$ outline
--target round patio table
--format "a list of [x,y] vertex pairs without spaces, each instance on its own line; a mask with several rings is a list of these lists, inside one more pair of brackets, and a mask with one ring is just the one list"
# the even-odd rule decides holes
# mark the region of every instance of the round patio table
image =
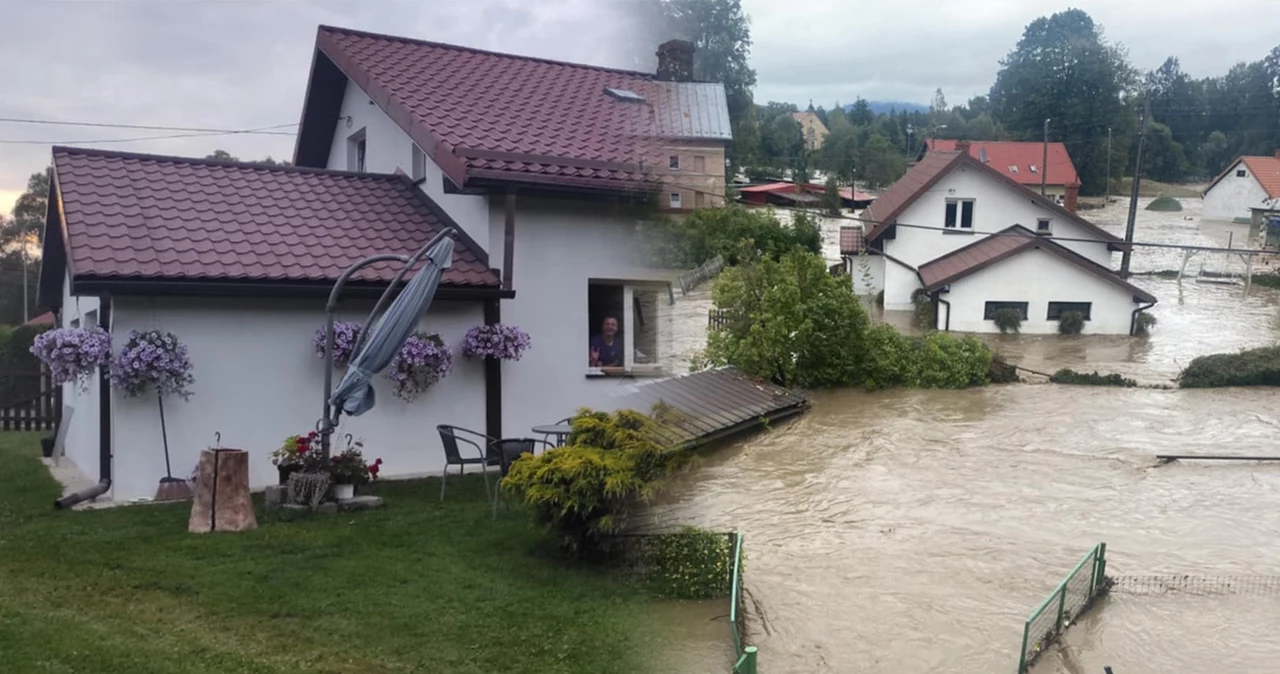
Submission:
[[545,436],[556,436],[555,446],[561,446],[572,430],[572,426],[569,424],[550,424],[546,425],[534,426],[532,432]]

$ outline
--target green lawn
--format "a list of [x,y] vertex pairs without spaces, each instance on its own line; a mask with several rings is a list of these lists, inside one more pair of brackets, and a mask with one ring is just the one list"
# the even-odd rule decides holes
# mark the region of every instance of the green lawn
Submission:
[[479,479],[450,485],[445,503],[438,502],[438,481],[385,482],[374,489],[388,500],[383,510],[341,515],[292,518],[258,509],[260,529],[247,534],[186,534],[189,505],[144,506],[80,512],[56,512],[51,507],[60,490],[39,462],[37,434],[0,433],[0,671],[30,673],[274,672],[593,673],[644,671],[653,638],[652,603],[635,587],[599,570],[571,567],[547,550],[525,514],[513,508],[492,521]]

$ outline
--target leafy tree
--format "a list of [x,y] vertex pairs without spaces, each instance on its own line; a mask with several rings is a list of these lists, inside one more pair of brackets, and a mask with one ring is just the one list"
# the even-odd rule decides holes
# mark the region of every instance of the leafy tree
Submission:
[[818,152],[815,163],[822,170],[837,177],[842,182],[851,183],[854,177],[854,170],[855,160],[859,151],[858,140],[860,129],[845,123],[837,127],[828,134],[824,141],[823,145]]
[[750,242],[749,248],[771,258],[776,258],[796,248],[815,253],[821,252],[822,240],[819,226],[801,213],[797,213],[790,226],[783,223],[770,210],[750,209],[732,204],[721,208],[699,209],[681,220],[661,218],[645,226],[640,238],[644,243],[645,262],[669,269],[692,268],[721,254],[729,265],[738,264],[743,242]]
[[885,136],[877,133],[871,135],[861,152],[856,176],[872,189],[878,189],[890,185],[905,174],[905,161],[902,155]]
[[990,91],[989,102],[996,117],[1016,139],[1041,140],[1045,119],[1051,119],[1050,140],[1066,142],[1081,178],[1083,193],[1103,192],[1106,171],[1106,140],[1108,127],[1123,127],[1126,119],[1132,119],[1132,110],[1127,104],[1136,83],[1136,74],[1128,64],[1123,48],[1105,41],[1101,30],[1084,10],[1073,9],[1037,19],[1027,26],[1015,48],[1001,63],[1001,69]]
[[[11,219],[0,218],[0,325],[22,323],[25,317],[34,316],[37,310],[36,293],[39,277],[41,251],[39,247],[47,210],[50,174],[47,170],[31,174],[25,192],[16,200]],[[24,292],[24,269],[26,276],[26,309],[24,314],[23,296]]]
[[834,215],[839,215],[841,211],[841,200],[838,189],[839,189],[834,176],[828,176],[825,184],[822,202],[823,209],[829,214]]
[[852,123],[859,126],[869,126],[875,119],[875,115],[872,111],[867,101],[861,97],[857,97],[849,113],[849,118]]
[[860,380],[863,359],[862,340],[870,321],[854,294],[848,276],[831,276],[821,255],[796,251],[775,259],[755,256],[749,249],[741,254],[749,259],[746,264],[724,270],[716,283],[712,294],[717,307],[730,310],[733,317],[725,327],[709,334],[706,356],[712,364],[732,364],[753,375],[768,378],[783,386],[824,387],[847,385]]
[[1183,180],[1188,169],[1188,163],[1181,144],[1174,141],[1170,128],[1163,124],[1156,122],[1149,126],[1143,158],[1143,175],[1165,182],[1175,182]]
[[[212,154],[205,156],[205,159],[218,161],[231,162],[240,162],[240,159],[221,149],[217,149]],[[261,160],[248,162],[249,163],[271,166],[291,166],[290,162],[282,160],[278,161],[273,159],[270,155]]]
[[829,131],[834,131],[837,129],[850,124],[846,113],[843,107],[837,102],[827,114],[826,124]]
[[4,222],[0,229],[0,247],[8,249],[20,241],[38,240],[40,233],[43,229],[48,205],[48,194],[50,182],[50,174],[47,170],[31,174],[28,181],[26,190],[21,194],[15,203],[12,213],[12,219]]

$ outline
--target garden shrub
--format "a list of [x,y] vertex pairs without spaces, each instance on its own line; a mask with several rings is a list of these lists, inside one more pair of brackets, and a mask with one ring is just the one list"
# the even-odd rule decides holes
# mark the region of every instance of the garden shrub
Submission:
[[1280,345],[1244,350],[1237,353],[1208,355],[1194,358],[1178,378],[1179,386],[1183,388],[1203,388],[1237,386],[1280,386]]
[[720,598],[730,596],[733,558],[733,547],[728,534],[691,527],[686,527],[675,533],[648,536],[641,561],[644,578],[655,595],[666,598],[695,600]]
[[1002,308],[995,311],[993,315],[993,319],[996,326],[1002,334],[1015,333],[1019,332],[1022,319],[1021,312],[1016,309],[1010,308]]
[[868,330],[865,343],[866,355],[861,384],[868,390],[879,390],[896,386],[957,389],[988,384],[993,355],[988,348],[972,336],[957,338],[943,332],[933,332],[921,337],[905,337],[888,324],[879,324]]
[[1157,318],[1148,312],[1142,311],[1137,315],[1135,329],[1135,333],[1142,336],[1149,335],[1151,329],[1157,325]]
[[1178,199],[1166,195],[1162,195],[1154,199],[1151,203],[1146,206],[1145,210],[1163,212],[1177,212],[1183,210],[1182,206]]
[[821,252],[822,234],[817,222],[802,213],[795,213],[790,225],[783,223],[769,210],[748,209],[738,205],[695,210],[682,220],[663,218],[643,226],[639,238],[649,262],[661,267],[676,269],[693,268],[721,254],[728,266],[741,263],[740,244],[749,240],[753,249],[775,260],[797,248],[817,254]]
[[881,290],[876,293],[875,298],[875,302],[877,307],[884,308],[884,290]]
[[1280,273],[1273,273],[1268,272],[1264,273],[1257,273],[1252,276],[1252,283],[1264,287],[1280,289]]
[[1060,314],[1058,330],[1061,335],[1077,335],[1082,332],[1084,325],[1084,317],[1083,313],[1076,311],[1067,311]]
[[1120,374],[1114,373],[1103,375],[1095,371],[1091,373],[1077,372],[1066,367],[1055,372],[1050,378],[1051,383],[1074,385],[1096,386],[1136,387],[1138,385],[1135,380],[1124,378]]
[[911,301],[913,305],[913,324],[921,330],[930,331],[936,330],[937,321],[935,308],[932,299],[926,290],[918,287],[911,295]]
[[998,354],[993,354],[988,372],[988,378],[991,383],[999,384],[1006,383],[1017,383],[1021,381],[1015,366],[1005,361],[1003,357]]
[[549,449],[539,456],[525,455],[514,461],[502,485],[520,498],[532,508],[536,520],[559,535],[562,546],[572,555],[586,556],[598,551],[603,537],[622,530],[630,504],[650,498],[682,458],[665,440],[671,434],[655,418],[628,409],[609,414],[583,409],[573,421],[573,430],[564,447]]

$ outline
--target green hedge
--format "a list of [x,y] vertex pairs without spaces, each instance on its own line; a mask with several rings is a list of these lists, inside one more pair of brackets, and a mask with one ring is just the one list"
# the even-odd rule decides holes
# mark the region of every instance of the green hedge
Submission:
[[1230,354],[1214,354],[1195,358],[1179,376],[1179,386],[1183,388],[1206,388],[1236,386],[1280,386],[1280,345],[1246,350]]
[[1050,381],[1054,383],[1074,385],[1098,386],[1135,387],[1139,384],[1134,380],[1125,378],[1118,374],[1114,373],[1103,375],[1096,371],[1089,373],[1078,372],[1065,368],[1057,371],[1050,377]]

